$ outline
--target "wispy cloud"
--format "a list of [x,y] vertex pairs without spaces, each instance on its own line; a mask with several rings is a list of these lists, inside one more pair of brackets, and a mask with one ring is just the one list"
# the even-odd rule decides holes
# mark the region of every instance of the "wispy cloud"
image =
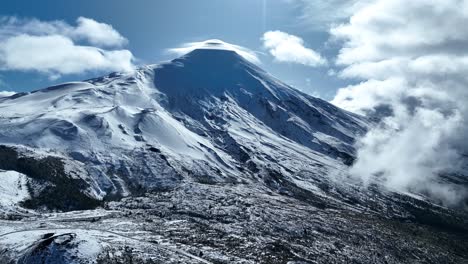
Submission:
[[64,74],[73,74],[96,70],[125,71],[133,68],[133,54],[127,49],[114,49],[121,47],[127,43],[126,39],[110,25],[98,22],[92,19],[81,17],[77,18],[77,25],[73,26],[61,21],[42,21],[35,19],[22,19],[14,17],[1,17],[0,22],[0,70],[35,71],[46,74],[51,78],[56,78]]
[[346,21],[354,12],[367,3],[368,3],[374,0],[330,0],[326,1],[320,0],[283,0],[283,1],[296,7],[300,14],[297,19],[302,28],[321,31],[327,31],[331,25],[338,24]]
[[323,65],[327,64],[326,59],[322,57],[319,53],[311,49],[304,46],[304,42],[302,38],[280,31],[268,31],[262,36],[263,45],[275,59],[278,62],[294,63],[314,67]]

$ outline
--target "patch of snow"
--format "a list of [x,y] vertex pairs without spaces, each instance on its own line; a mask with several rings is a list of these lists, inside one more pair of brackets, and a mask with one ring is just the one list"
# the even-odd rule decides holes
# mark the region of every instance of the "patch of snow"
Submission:
[[27,176],[23,174],[19,173],[15,171],[0,171],[0,210],[11,210],[17,206],[22,201],[29,198],[29,193],[27,189]]

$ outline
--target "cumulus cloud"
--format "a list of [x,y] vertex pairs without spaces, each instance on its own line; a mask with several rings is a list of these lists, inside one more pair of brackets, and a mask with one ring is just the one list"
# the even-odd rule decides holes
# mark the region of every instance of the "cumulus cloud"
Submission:
[[[8,69],[13,70],[35,70],[43,72],[65,74],[79,73],[90,70],[111,70],[115,69],[122,70],[128,70],[132,68],[131,60],[133,55],[127,50],[106,51],[93,47],[76,45],[68,38],[58,35],[42,36],[20,35],[5,40],[0,48],[1,60],[3,66]],[[54,51],[51,52],[52,46]]]
[[278,31],[268,31],[262,36],[263,45],[275,59],[276,61],[281,62],[295,63],[313,67],[324,65],[327,63],[326,59],[321,56],[320,54],[313,50],[304,46],[304,42],[302,38],[284,32]]
[[89,41],[91,44],[99,46],[121,46],[127,43],[127,39],[125,38],[109,24],[100,23],[92,19],[81,17],[77,18],[77,27],[73,28],[70,32],[71,36],[77,38],[82,38]]
[[383,107],[389,111],[379,117],[382,121],[359,141],[356,164],[351,169],[352,174],[361,177],[367,182],[376,179],[383,180],[387,186],[401,190],[410,190],[429,195],[448,204],[454,204],[466,198],[466,190],[445,180],[444,175],[466,173],[468,146],[464,137],[468,132],[468,77],[466,73],[468,69],[468,52],[465,48],[468,44],[468,33],[459,27],[468,23],[468,1],[464,0],[405,1],[401,0],[373,0],[360,7],[350,18],[349,22],[334,26],[330,32],[335,39],[343,43],[336,62],[344,68],[340,75],[344,78],[353,78],[362,79],[361,83],[340,89],[332,102],[337,105],[358,113],[376,113]]
[[191,52],[197,49],[210,49],[227,50],[234,51],[247,60],[251,62],[256,64],[260,64],[260,61],[255,52],[251,50],[244,47],[227,43],[217,39],[205,40],[207,41],[184,43],[180,47],[168,49],[167,51],[172,54],[179,56],[181,56]]
[[35,19],[21,19],[14,17],[1,17],[0,22],[0,70],[36,71],[47,74],[51,78],[56,78],[64,74],[73,74],[99,70],[112,71],[125,71],[133,69],[133,54],[127,49],[107,49],[111,47],[120,47],[128,41],[109,25],[82,17],[77,18],[77,26],[72,26],[62,21],[54,21],[46,22]]

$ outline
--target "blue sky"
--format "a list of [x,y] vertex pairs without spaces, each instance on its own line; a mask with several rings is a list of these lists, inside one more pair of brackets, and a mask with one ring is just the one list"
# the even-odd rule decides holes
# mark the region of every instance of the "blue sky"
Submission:
[[[61,20],[73,27],[77,26],[77,18],[82,17],[110,25],[122,36],[129,40],[118,49],[129,50],[135,58],[134,64],[138,65],[155,63],[177,57],[166,50],[178,47],[184,43],[216,38],[224,41],[242,46],[255,51],[262,63],[262,67],[289,84],[303,91],[320,96],[328,100],[332,99],[338,88],[346,86],[350,82],[327,73],[334,67],[334,59],[340,47],[329,42],[327,21],[313,18],[324,14],[323,6],[317,5],[314,13],[314,5],[305,6],[298,0],[245,0],[225,1],[213,0],[185,1],[181,0],[159,1],[90,0],[72,1],[53,0],[33,1],[16,0],[3,2],[0,12],[0,16],[27,20],[36,19],[43,22]],[[81,73],[56,74],[51,78],[50,74],[33,70],[10,68],[0,70],[1,90],[28,91],[67,81],[86,79],[108,73],[108,68],[98,68]],[[312,66],[294,62],[280,62],[271,55],[261,38],[265,32],[274,30],[281,31],[302,38],[304,47],[315,51],[329,62],[325,65]],[[303,17],[306,6],[312,20],[308,21]],[[89,42],[80,45],[91,45]]]

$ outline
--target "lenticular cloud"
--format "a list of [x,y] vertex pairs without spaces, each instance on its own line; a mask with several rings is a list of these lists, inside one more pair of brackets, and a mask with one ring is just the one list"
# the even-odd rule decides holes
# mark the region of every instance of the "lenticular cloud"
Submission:
[[220,40],[216,39],[211,39],[213,40],[208,40],[200,42],[195,42],[185,43],[180,46],[176,48],[168,49],[168,52],[175,54],[179,56],[184,55],[198,49],[212,49],[229,50],[234,51],[247,60],[251,62],[256,64],[260,64],[260,61],[255,52],[244,47],[224,42]]

